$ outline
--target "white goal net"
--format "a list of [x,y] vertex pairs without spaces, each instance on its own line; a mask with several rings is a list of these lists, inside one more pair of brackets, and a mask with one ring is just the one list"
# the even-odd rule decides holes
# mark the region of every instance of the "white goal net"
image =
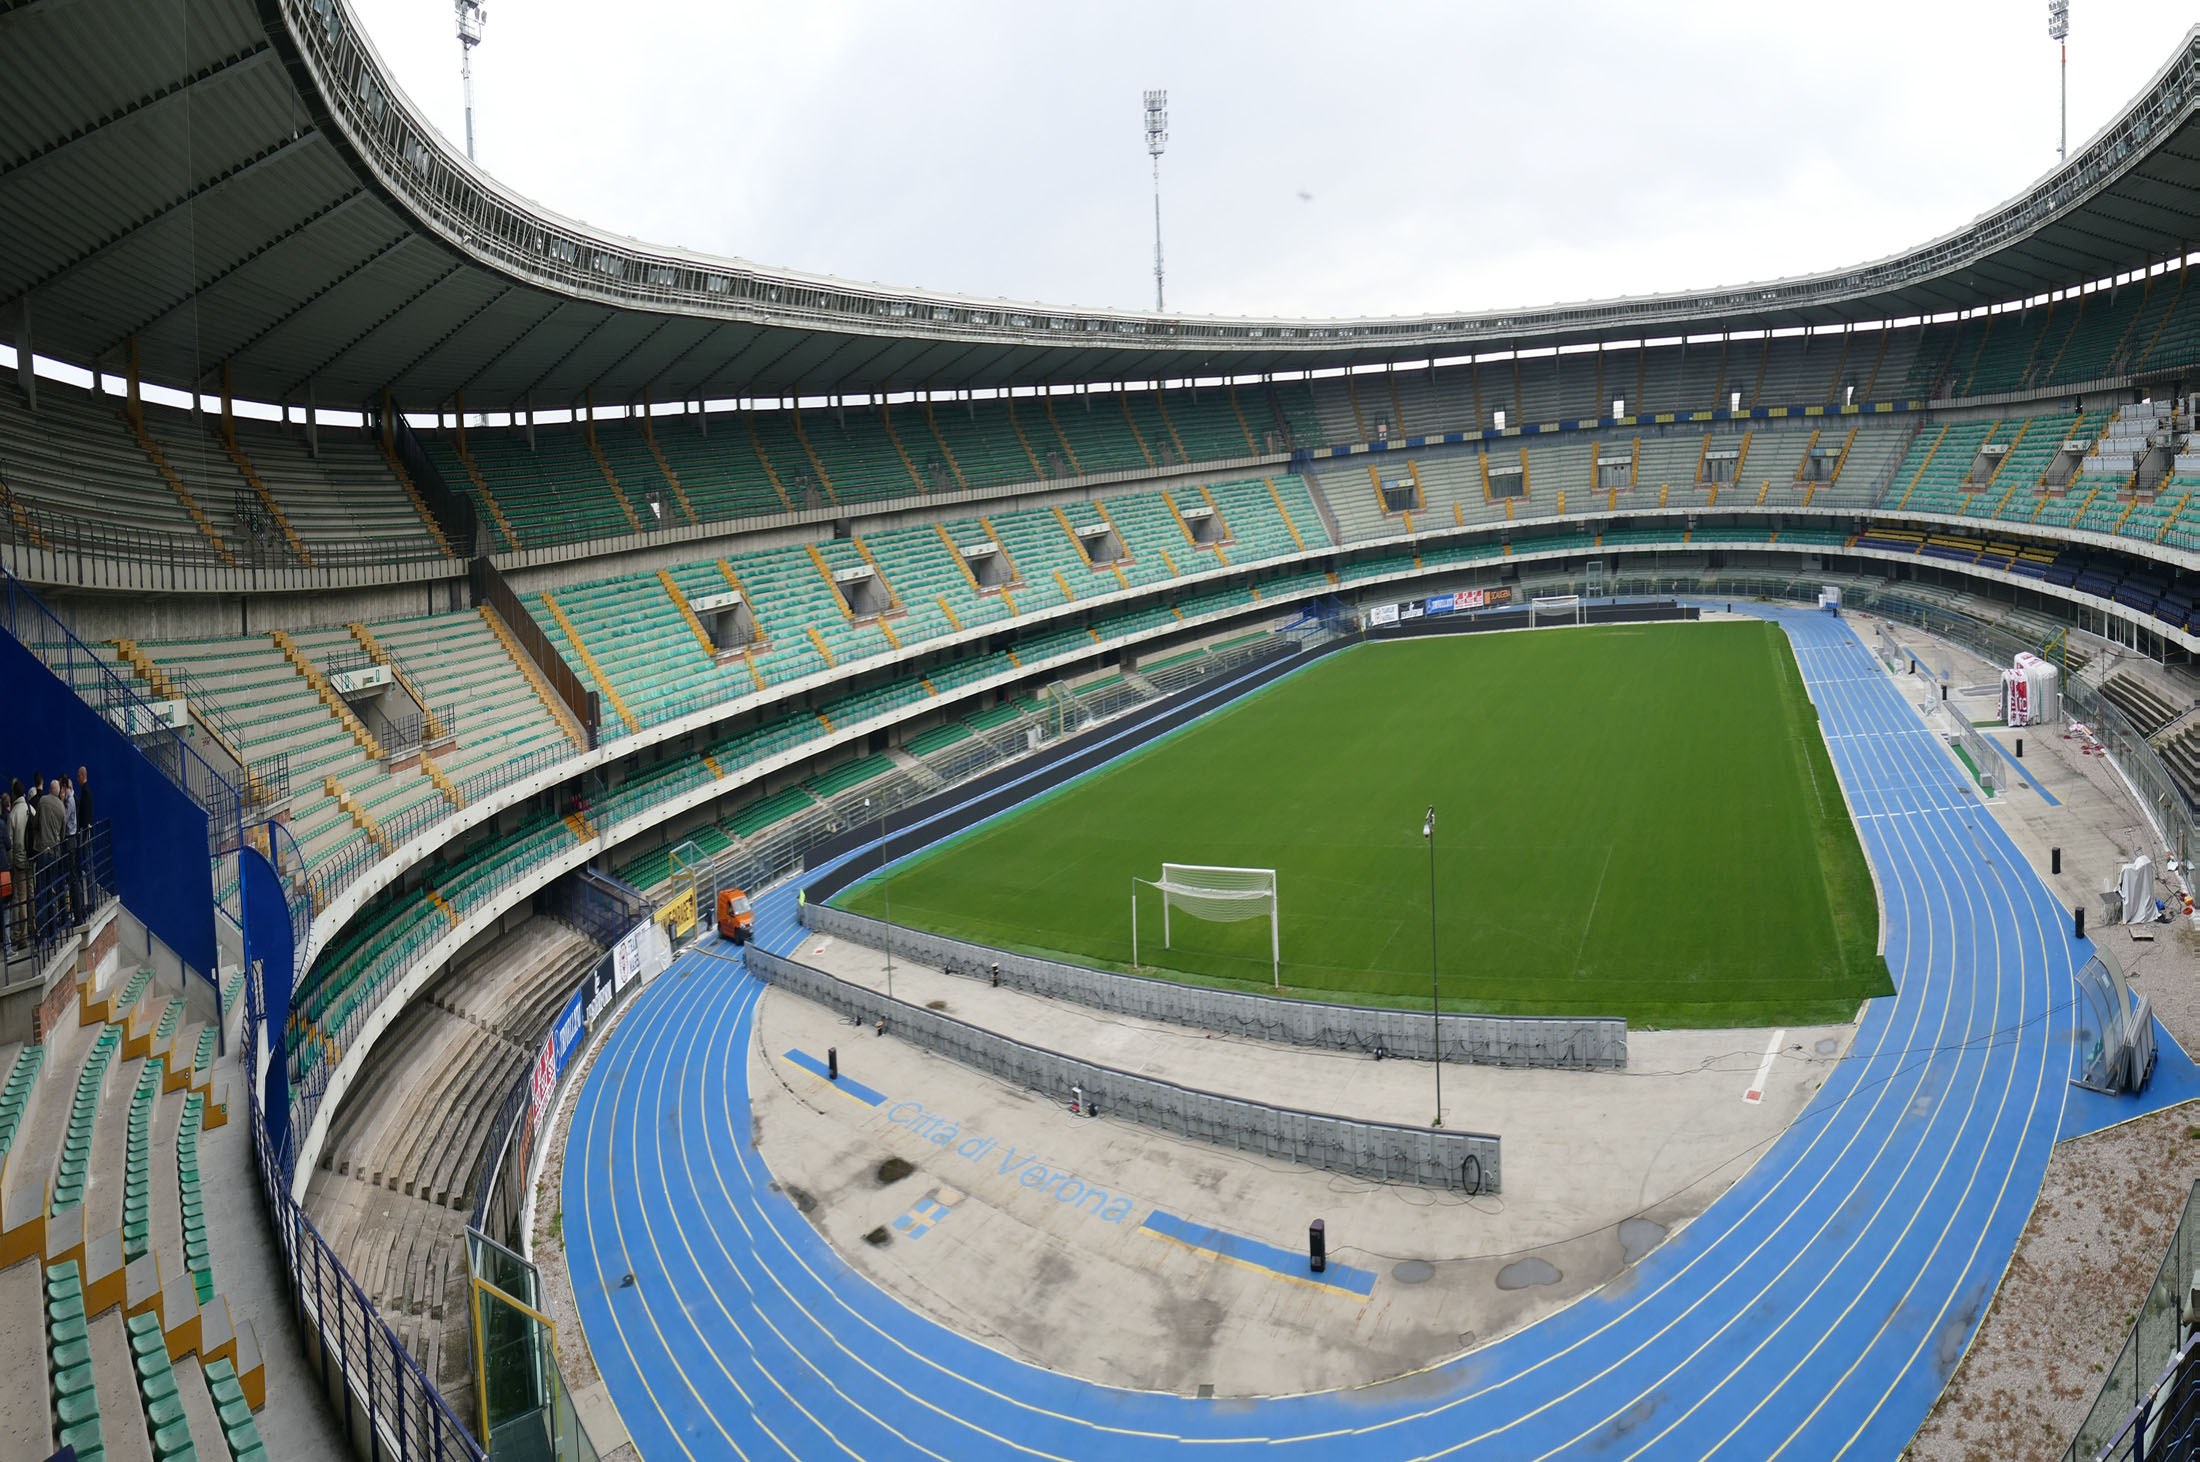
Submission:
[[1280,928],[1275,870],[1269,869],[1163,863],[1160,879],[1135,879],[1132,894],[1132,964],[1138,965],[1138,934],[1137,885],[1145,884],[1161,894],[1165,949],[1173,947],[1172,913],[1178,912],[1209,922],[1230,923],[1265,918],[1271,923],[1272,978],[1280,986]]
[[1536,596],[1531,603],[1532,622],[1536,624],[1578,622],[1580,617],[1581,597],[1574,594]]

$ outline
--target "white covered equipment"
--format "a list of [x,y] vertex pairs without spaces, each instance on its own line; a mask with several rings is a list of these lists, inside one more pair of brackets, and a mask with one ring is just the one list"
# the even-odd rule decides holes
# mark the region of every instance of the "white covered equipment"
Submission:
[[2002,708],[2004,720],[2012,727],[2054,722],[2060,718],[2059,672],[2055,664],[2029,653],[2020,653],[2015,658],[2014,667],[2002,673]]

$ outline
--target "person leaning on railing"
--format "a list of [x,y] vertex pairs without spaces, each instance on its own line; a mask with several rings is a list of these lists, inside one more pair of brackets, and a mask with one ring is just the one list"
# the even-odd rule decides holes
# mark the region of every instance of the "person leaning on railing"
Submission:
[[12,884],[8,912],[16,943],[26,943],[31,856],[31,805],[21,779],[14,779],[9,787],[11,803],[8,819],[9,864]]

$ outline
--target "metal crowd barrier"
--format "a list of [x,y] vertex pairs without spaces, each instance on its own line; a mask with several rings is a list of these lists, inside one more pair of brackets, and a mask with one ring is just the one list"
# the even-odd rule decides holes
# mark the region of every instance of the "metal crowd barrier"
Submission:
[[1365,1121],[1273,1106],[1197,1090],[1046,1051],[864,988],[751,945],[745,955],[748,969],[772,983],[867,1025],[882,1019],[896,1036],[984,1072],[1068,1103],[1076,1089],[1097,1112],[1212,1144],[1367,1179],[1493,1194],[1501,1191],[1500,1139],[1494,1135]]
[[1022,954],[917,930],[814,902],[801,908],[801,922],[816,932],[842,938],[965,977],[989,981],[997,970],[1002,985],[1052,999],[1065,1000],[1106,1011],[1275,1043],[1429,1060],[1439,1025],[1443,1060],[1460,1063],[1597,1070],[1624,1070],[1627,1058],[1627,1022],[1617,1017],[1529,1017],[1447,1014],[1434,1023],[1426,1012],[1365,1007],[1192,986],[1161,978],[1106,971]]

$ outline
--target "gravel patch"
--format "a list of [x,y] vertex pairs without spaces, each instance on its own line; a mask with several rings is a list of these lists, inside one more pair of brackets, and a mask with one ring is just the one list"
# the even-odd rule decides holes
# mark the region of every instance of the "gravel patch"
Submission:
[[2155,1276],[2200,1165],[2200,1102],[2192,1102],[2057,1146],[2038,1201],[1986,1320],[1905,1456],[1923,1462],[2020,1462],[2059,1459],[2089,1408]]

